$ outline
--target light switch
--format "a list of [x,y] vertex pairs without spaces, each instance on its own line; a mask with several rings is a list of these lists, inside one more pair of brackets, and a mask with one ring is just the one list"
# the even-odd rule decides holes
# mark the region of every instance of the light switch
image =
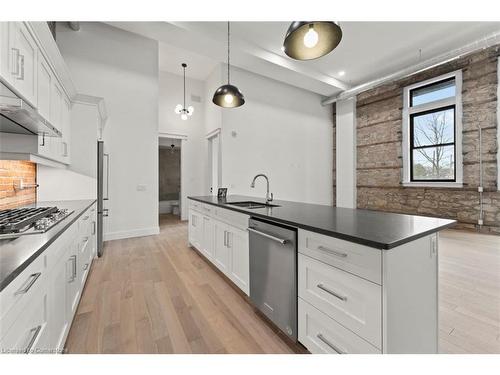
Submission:
[[146,191],[147,189],[146,185],[142,184],[138,184],[136,188],[137,191]]

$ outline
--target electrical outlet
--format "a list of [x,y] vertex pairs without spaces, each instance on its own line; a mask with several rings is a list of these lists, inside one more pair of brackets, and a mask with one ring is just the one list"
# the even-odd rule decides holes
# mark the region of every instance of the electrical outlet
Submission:
[[147,190],[147,186],[143,184],[138,184],[136,188],[137,191],[145,191]]

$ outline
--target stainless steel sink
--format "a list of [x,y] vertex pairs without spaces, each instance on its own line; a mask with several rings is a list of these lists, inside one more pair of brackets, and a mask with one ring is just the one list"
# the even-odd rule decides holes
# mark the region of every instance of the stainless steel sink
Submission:
[[232,205],[243,208],[252,209],[262,208],[271,207],[279,207],[279,205],[269,204],[270,203],[265,203],[250,201],[242,201],[238,202],[229,202],[226,204]]

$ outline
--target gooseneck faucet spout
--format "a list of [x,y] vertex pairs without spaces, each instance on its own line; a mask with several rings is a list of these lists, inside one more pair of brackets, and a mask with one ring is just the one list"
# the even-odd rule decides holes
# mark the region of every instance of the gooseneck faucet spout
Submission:
[[273,193],[270,193],[269,190],[269,181],[268,177],[264,174],[257,174],[253,179],[250,186],[251,188],[255,188],[255,182],[257,178],[262,177],[266,179],[267,186],[266,197],[266,203],[271,202],[273,199]]

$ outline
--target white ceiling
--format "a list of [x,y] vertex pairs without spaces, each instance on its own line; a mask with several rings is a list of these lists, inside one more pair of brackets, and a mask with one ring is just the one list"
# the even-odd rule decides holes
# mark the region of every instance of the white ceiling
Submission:
[[168,44],[160,42],[159,45],[159,70],[169,72],[176,74],[182,75],[183,72],[181,64],[185,63],[188,65],[186,69],[186,76],[192,78],[200,80],[205,80],[208,75],[213,71],[219,62],[191,51]]
[[[500,31],[500,22],[340,22],[344,37],[340,44],[332,53],[319,59],[311,61],[296,61],[289,58],[280,50],[289,22],[231,22],[231,62],[238,67],[312,91],[325,96],[336,94],[348,88],[380,77],[437,56]],[[226,22],[182,22],[178,23],[158,22],[115,22],[109,24],[165,43],[160,48],[160,65],[161,69],[181,74],[180,64],[185,61],[190,67],[187,76],[204,80],[218,62],[226,62]],[[345,71],[345,76],[339,76],[338,71]]]

